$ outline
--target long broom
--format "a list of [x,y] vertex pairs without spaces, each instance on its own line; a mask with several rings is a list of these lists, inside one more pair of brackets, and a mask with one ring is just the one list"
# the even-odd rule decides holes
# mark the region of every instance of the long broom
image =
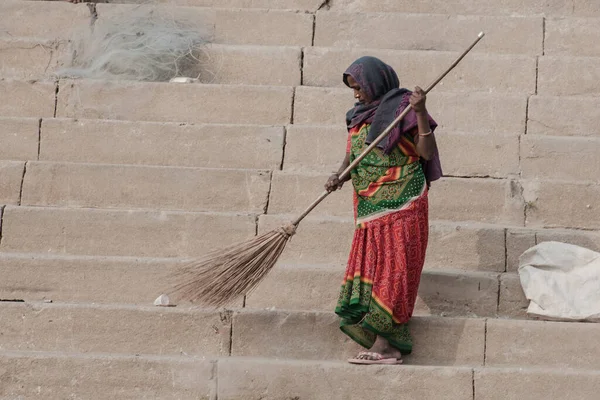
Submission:
[[[202,304],[208,306],[221,307],[248,293],[259,284],[276,263],[289,240],[295,233],[300,222],[320,203],[332,192],[326,190],[297,218],[289,224],[246,241],[209,253],[203,258],[191,262],[186,265],[175,275],[176,281],[174,292],[178,298]],[[369,145],[366,150],[348,166],[340,176],[340,180],[345,179],[367,154],[376,147],[407,114],[412,108],[410,103],[397,118]],[[473,43],[453,62],[451,66],[428,86],[423,92],[428,93],[451,71],[484,36],[482,31]]]

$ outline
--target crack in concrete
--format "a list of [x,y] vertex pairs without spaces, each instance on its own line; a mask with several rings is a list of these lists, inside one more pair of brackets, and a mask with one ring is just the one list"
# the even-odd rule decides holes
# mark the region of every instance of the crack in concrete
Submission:
[[37,156],[37,161],[41,160],[40,159],[41,147],[41,132],[43,120],[41,117],[38,122],[38,137]]
[[321,4],[317,9],[317,11],[324,9],[325,9],[329,10],[331,7],[331,0],[324,0]]
[[56,118],[57,116],[58,98],[60,87],[60,80],[57,79],[55,82],[56,83],[55,92],[54,107],[53,118]]
[[27,160],[24,164],[22,178],[20,185],[20,190],[19,194],[18,205],[20,206],[22,202],[22,198],[24,183],[24,181],[26,173],[28,161]]
[[283,170],[285,159],[285,155],[287,144],[287,139],[288,131],[287,126],[285,126],[283,127],[284,131],[282,147],[282,156],[279,168],[279,170]]
[[1,244],[3,236],[3,222],[4,212],[5,206],[1,206],[0,209],[0,244]]

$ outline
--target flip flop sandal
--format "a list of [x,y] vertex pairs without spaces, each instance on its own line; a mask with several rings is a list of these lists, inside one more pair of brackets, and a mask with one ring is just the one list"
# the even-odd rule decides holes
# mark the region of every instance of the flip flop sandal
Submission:
[[[370,352],[362,352],[355,358],[348,359],[348,362],[352,364],[369,365],[393,365],[402,364],[402,359],[399,360],[395,358],[383,358],[382,354]],[[358,358],[362,356],[370,357],[368,358]]]

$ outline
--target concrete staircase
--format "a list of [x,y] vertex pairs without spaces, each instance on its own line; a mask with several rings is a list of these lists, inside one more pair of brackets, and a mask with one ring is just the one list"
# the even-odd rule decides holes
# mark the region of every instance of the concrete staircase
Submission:
[[[599,326],[594,324],[546,322],[529,320],[516,269],[521,252],[541,241],[559,240],[600,250],[600,112],[600,7],[591,1],[455,0],[223,0],[164,0],[168,13],[194,21],[213,35],[204,60],[210,72],[201,84],[189,84],[53,80],[51,74],[60,63],[73,31],[91,20],[89,7],[62,2],[5,0],[0,5],[0,300],[0,399],[304,399],[498,399],[596,399],[600,386]],[[438,136],[446,178],[434,184],[431,194],[431,238],[414,323],[415,350],[402,367],[354,367],[343,362],[358,348],[339,332],[333,310],[352,235],[350,189],[332,196],[305,220],[274,271],[256,291],[227,310],[201,310],[182,303],[172,308],[153,307],[151,302],[168,288],[168,275],[186,259],[283,224],[321,193],[324,180],[343,158],[345,139],[343,116],[354,100],[339,78],[347,65],[360,55],[373,54],[393,64],[405,86],[426,85],[483,29],[487,38],[429,97],[429,109],[440,124]],[[97,4],[98,24],[135,4]]]

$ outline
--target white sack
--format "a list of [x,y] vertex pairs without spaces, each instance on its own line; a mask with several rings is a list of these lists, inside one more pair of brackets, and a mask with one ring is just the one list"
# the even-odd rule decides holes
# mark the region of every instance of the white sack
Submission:
[[545,242],[532,247],[520,256],[519,273],[522,287],[527,298],[530,302],[527,312],[533,315],[556,320],[578,321],[583,320],[600,321],[600,254],[585,248],[569,244],[554,242]]

